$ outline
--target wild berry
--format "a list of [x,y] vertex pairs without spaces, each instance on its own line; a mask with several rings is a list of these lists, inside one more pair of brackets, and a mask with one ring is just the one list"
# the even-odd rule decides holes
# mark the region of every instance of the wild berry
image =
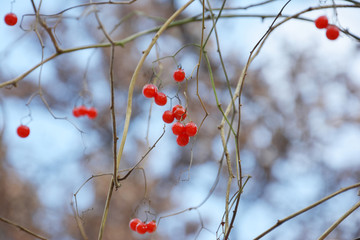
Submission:
[[164,112],[162,116],[163,121],[166,123],[172,123],[174,120],[174,115],[172,111],[171,111],[168,110]]
[[88,110],[84,105],[82,105],[78,107],[78,113],[81,115],[79,116],[83,116],[87,114]]
[[150,221],[152,222],[147,223],[147,231],[148,233],[152,233],[156,231],[157,227],[157,225],[155,221]]
[[317,28],[321,29],[329,27],[328,26],[328,18],[325,16],[321,16],[319,17],[315,20],[315,24]]
[[181,121],[185,119],[187,115],[186,114],[186,110],[181,106],[179,107],[173,112],[174,116],[176,119]]
[[151,98],[156,96],[158,90],[156,86],[152,84],[148,84],[144,85],[144,86],[142,91],[144,96],[148,98]]
[[179,135],[185,133],[185,127],[182,123],[178,122],[174,123],[172,127],[172,131],[175,135]]
[[186,146],[189,142],[190,138],[186,133],[182,133],[178,135],[176,140],[178,145],[181,146]]
[[141,222],[141,220],[137,218],[132,219],[129,223],[129,226],[131,230],[136,231],[136,230],[137,225]]
[[86,110],[88,111],[86,112],[87,116],[91,119],[93,119],[97,117],[97,112],[96,108],[92,107]]
[[197,131],[197,127],[195,123],[194,122],[190,122],[186,124],[185,127],[185,133],[189,136],[191,137],[196,135]]
[[137,224],[136,228],[136,232],[138,232],[140,234],[145,234],[147,231],[147,225],[145,223],[141,222]]
[[17,22],[17,16],[13,13],[9,13],[5,15],[4,20],[6,24],[10,26],[14,26]]
[[28,126],[24,125],[20,125],[17,129],[17,133],[19,137],[24,138],[28,137],[30,133],[30,130]]
[[161,92],[157,92],[155,95],[154,100],[155,98],[155,103],[160,106],[164,106],[167,102],[167,98],[165,94]]
[[179,68],[174,72],[173,77],[176,82],[182,82],[185,78],[185,73],[183,69],[181,68]]
[[336,40],[339,36],[339,30],[337,26],[331,25],[329,26],[328,26],[326,31],[326,35],[329,40]]
[[72,111],[73,115],[76,117],[80,117],[81,116],[79,110],[78,106],[77,108],[76,106]]

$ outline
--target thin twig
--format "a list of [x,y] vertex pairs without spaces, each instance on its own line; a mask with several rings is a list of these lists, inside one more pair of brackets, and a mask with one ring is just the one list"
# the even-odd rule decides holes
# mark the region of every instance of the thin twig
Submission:
[[253,239],[256,240],[257,240],[263,237],[269,233],[273,230],[278,227],[285,222],[290,220],[291,219],[296,217],[301,214],[306,212],[315,207],[332,198],[342,193],[352,189],[360,187],[360,183],[358,183],[341,189],[329,195],[310,205],[304,208],[299,211],[292,214],[285,218],[278,220],[277,223],[267,230],[255,238]]
[[27,228],[24,227],[12,221],[2,217],[0,217],[0,221],[2,221],[10,225],[14,226],[34,237],[38,238],[39,239],[46,240],[48,239],[44,237],[35,233]]
[[337,226],[353,212],[358,208],[360,207],[360,201],[358,202],[342,216],[329,227],[318,239],[319,240],[324,240]]

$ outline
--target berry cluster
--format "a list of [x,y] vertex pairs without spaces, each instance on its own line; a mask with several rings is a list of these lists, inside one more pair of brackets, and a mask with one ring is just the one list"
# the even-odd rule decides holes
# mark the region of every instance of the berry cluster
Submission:
[[[163,113],[162,118],[164,122],[170,124],[176,119],[178,121],[172,125],[172,131],[177,137],[177,144],[180,146],[185,146],[189,143],[190,137],[195,136],[197,132],[197,128],[196,123],[190,122],[185,125],[181,123],[187,116],[186,110],[183,106],[179,105],[175,105],[172,110],[168,110]],[[146,84],[143,88],[143,95],[148,98],[155,98],[155,103],[161,106],[165,105],[167,99],[165,94],[159,93],[157,87],[152,84]],[[185,74],[184,70],[179,66],[174,73],[173,77],[176,82],[182,82],[185,78]]]
[[180,146],[185,146],[189,143],[190,137],[195,136],[197,132],[197,128],[196,124],[191,121],[185,125],[180,122],[184,120],[185,120],[186,116],[187,116],[186,111],[183,106],[179,105],[177,105],[172,108],[172,111],[168,110],[164,112],[162,118],[165,123],[172,123],[176,118],[178,121],[174,123],[172,127],[172,131],[177,137],[177,144]]
[[17,133],[19,137],[24,138],[28,137],[30,133],[30,128],[28,126],[24,125],[21,124],[17,129]]
[[83,105],[74,108],[72,112],[75,117],[87,116],[91,119],[93,119],[97,117],[97,111],[95,107],[88,108]]
[[325,29],[326,27],[326,35],[329,40],[336,40],[339,36],[340,32],[338,27],[334,25],[329,25],[328,20],[329,19],[325,16],[319,16],[315,21],[315,26],[319,29]]
[[148,98],[154,98],[156,104],[160,106],[164,106],[167,102],[167,98],[165,94],[161,92],[158,92],[158,88],[155,85],[151,84],[146,84],[143,88],[143,95]]
[[16,25],[17,21],[17,16],[13,13],[9,13],[5,15],[4,20],[7,25],[12,26]]
[[129,226],[131,230],[135,231],[140,234],[151,233],[155,232],[157,228],[157,225],[155,221],[151,221],[147,223],[143,222],[139,219],[137,218],[133,218],[135,219],[130,220]]

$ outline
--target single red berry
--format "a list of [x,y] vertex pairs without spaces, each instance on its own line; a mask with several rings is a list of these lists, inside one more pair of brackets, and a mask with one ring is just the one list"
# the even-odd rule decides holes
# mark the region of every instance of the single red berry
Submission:
[[189,143],[190,137],[185,133],[181,133],[183,134],[178,135],[176,140],[178,145],[181,146],[185,146]]
[[147,231],[148,233],[152,233],[156,231],[157,227],[157,225],[155,221],[150,221],[152,222],[147,223]]
[[172,131],[175,135],[179,135],[185,133],[185,127],[182,123],[178,122],[174,123],[172,127]]
[[4,20],[6,24],[10,26],[14,26],[17,22],[17,16],[13,13],[9,13],[5,15]]
[[87,114],[90,119],[93,119],[97,117],[97,112],[96,108],[92,107],[87,110]]
[[329,26],[328,26],[326,31],[326,35],[329,40],[336,40],[339,36],[339,30],[337,26],[331,25]]
[[77,108],[77,109],[79,116],[83,116],[87,114],[88,113],[88,109],[83,105],[82,105],[78,107]]
[[157,92],[154,98],[155,99],[155,103],[160,106],[164,106],[167,102],[167,98],[165,94],[161,92]]
[[321,29],[329,27],[328,26],[328,18],[325,16],[321,16],[319,17],[315,20],[315,24],[317,28]]
[[180,105],[175,105],[172,109],[173,114],[176,110],[176,109],[180,108],[184,108]]
[[185,73],[183,69],[179,68],[174,72],[173,76],[174,80],[178,82],[182,82],[185,78]]
[[189,136],[191,137],[196,135],[197,131],[197,127],[195,123],[194,122],[190,122],[186,124],[185,127],[185,133]]
[[144,85],[144,86],[142,91],[144,96],[148,98],[151,98],[156,96],[158,90],[156,86],[152,84],[148,84]]
[[136,230],[137,225],[141,222],[141,220],[137,218],[132,219],[129,223],[129,226],[131,230],[136,231]]
[[19,137],[24,138],[28,137],[30,133],[30,131],[29,127],[24,125],[20,125],[17,129],[17,133]]
[[138,232],[140,234],[145,234],[147,231],[147,225],[145,223],[141,222],[137,224],[136,228],[136,232]]
[[177,108],[174,112],[173,111],[174,116],[176,119],[181,121],[185,119],[187,115],[186,112],[186,110],[182,107]]
[[76,107],[72,110],[73,115],[76,117],[80,117],[81,115],[79,111],[79,109],[80,108]]
[[163,121],[166,123],[172,123],[174,120],[174,115],[172,111],[171,111],[168,110],[164,112],[162,116]]

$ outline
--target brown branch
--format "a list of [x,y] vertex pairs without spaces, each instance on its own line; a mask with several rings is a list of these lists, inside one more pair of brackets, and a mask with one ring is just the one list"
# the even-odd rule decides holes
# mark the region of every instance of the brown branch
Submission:
[[358,183],[341,189],[331,194],[312,204],[307,207],[304,208],[299,211],[294,213],[283,219],[278,220],[277,223],[267,230],[255,238],[253,239],[256,240],[257,240],[263,237],[273,230],[278,227],[285,222],[290,220],[290,219],[294,218],[303,213],[308,211],[313,208],[334,197],[346,191],[356,188],[360,187],[360,183]]
[[10,225],[14,226],[34,237],[39,238],[37,239],[47,240],[47,238],[41,236],[26,228],[14,222],[12,222],[12,221],[2,217],[0,217],[0,221],[2,221]]
[[333,224],[317,239],[320,240],[324,240],[339,224],[353,212],[358,208],[360,207],[360,201],[359,201],[350,209]]

